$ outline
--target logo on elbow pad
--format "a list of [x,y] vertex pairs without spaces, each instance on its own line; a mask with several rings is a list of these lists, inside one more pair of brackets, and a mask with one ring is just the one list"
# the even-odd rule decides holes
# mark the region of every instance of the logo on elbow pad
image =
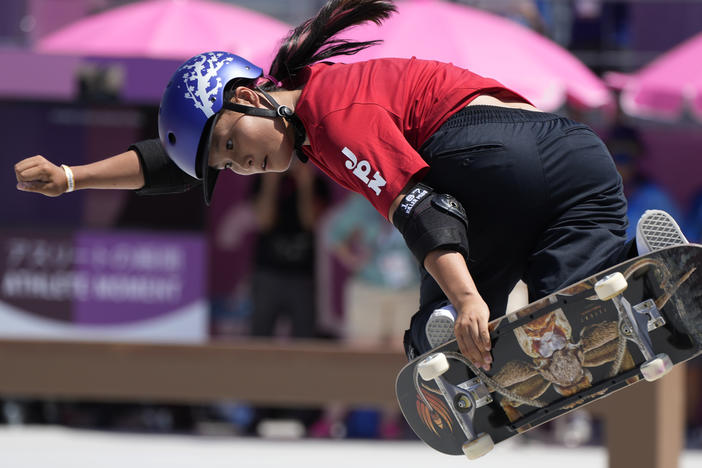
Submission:
[[421,187],[416,187],[408,193],[403,199],[399,207],[407,215],[409,215],[414,207],[418,203],[428,195],[431,192]]
[[369,187],[376,195],[380,195],[382,187],[386,186],[386,181],[377,170],[373,176],[373,179],[368,178],[372,170],[373,170],[369,162],[365,160],[359,160],[353,152],[346,147],[343,147],[342,152],[348,159],[345,164],[346,168],[352,170],[354,175]]

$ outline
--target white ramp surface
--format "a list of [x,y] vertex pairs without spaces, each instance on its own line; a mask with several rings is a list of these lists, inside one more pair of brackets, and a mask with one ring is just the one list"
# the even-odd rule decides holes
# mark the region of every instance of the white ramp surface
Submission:
[[[458,467],[503,468],[507,466],[536,466],[543,468],[607,468],[607,454],[605,449],[599,447],[570,449],[533,443],[507,442],[496,447],[493,452],[478,460],[471,462],[461,456],[447,456],[434,451],[418,441],[338,441],[305,439],[276,441],[253,438],[126,434],[75,430],[59,427],[6,427],[0,427],[0,467],[11,468],[237,468],[255,467],[260,468],[357,468],[390,467],[445,468]],[[679,468],[698,468],[702,466],[702,451],[687,451],[682,454]]]

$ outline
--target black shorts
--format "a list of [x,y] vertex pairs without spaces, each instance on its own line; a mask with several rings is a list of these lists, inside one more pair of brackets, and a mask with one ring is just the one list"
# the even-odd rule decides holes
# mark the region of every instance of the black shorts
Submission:
[[[588,126],[554,114],[487,106],[470,106],[453,115],[421,148],[420,153],[431,167],[423,182],[441,193],[450,193],[458,198],[467,212],[469,227],[469,251],[468,267],[481,295],[491,309],[491,320],[504,314],[508,295],[520,279],[526,283],[532,301],[580,280],[627,258],[630,246],[626,241],[627,215],[622,180],[604,143]],[[418,351],[425,351],[424,323],[436,305],[447,299],[429,274],[423,271],[420,311],[414,318],[411,328],[411,340]]]

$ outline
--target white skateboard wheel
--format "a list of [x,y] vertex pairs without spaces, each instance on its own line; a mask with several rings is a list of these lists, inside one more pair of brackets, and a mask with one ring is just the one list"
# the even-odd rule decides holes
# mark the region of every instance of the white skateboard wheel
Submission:
[[483,434],[474,440],[464,443],[462,447],[462,450],[469,460],[473,460],[479,458],[488,453],[494,448],[494,443],[490,435],[491,434]]
[[658,354],[656,357],[641,365],[640,369],[644,377],[647,381],[652,382],[657,380],[669,373],[673,366],[672,362],[668,355],[664,354]]
[[594,288],[597,295],[600,300],[605,301],[609,300],[625,291],[628,285],[626,278],[620,272],[616,272],[601,279],[595,284]]
[[418,365],[418,372],[422,379],[426,381],[432,380],[440,376],[449,369],[449,364],[446,356],[442,353],[437,353],[429,356],[423,360]]

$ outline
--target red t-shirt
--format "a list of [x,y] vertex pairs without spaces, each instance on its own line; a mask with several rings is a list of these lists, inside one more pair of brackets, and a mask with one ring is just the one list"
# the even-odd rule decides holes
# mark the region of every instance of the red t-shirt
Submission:
[[480,94],[486,94],[528,101],[499,83],[450,64],[414,59],[380,59],[348,64],[317,63],[309,67],[302,79],[306,81],[295,111],[305,126],[310,144],[302,148],[313,163],[339,184],[366,197],[383,216],[387,217],[390,205],[413,176],[425,172],[428,166],[416,150],[452,115]]

